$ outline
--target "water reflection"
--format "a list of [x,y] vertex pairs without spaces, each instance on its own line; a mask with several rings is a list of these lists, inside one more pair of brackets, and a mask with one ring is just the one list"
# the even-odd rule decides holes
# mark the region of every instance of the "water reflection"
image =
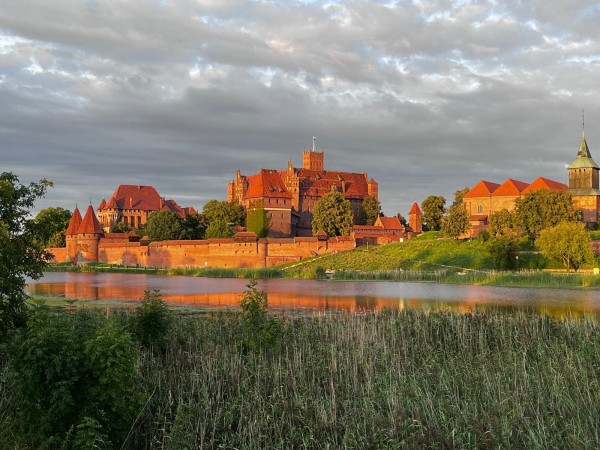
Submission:
[[[257,287],[267,292],[269,305],[275,308],[287,308],[334,309],[360,312],[392,308],[398,309],[413,308],[428,310],[450,310],[464,313],[476,311],[498,310],[505,311],[527,310],[556,317],[566,316],[600,318],[600,292],[588,290],[513,288],[423,283],[328,281],[276,279],[259,281]],[[60,296],[67,298],[85,300],[123,300],[136,301],[141,299],[145,290],[159,289],[167,302],[202,307],[233,307],[238,306],[247,281],[242,279],[218,279],[153,275],[74,273],[47,273],[42,279],[28,283],[30,294]]]

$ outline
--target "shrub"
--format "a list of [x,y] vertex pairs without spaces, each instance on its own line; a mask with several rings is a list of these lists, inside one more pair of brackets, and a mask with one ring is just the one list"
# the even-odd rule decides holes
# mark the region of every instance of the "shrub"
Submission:
[[261,349],[268,349],[274,347],[279,341],[282,331],[282,327],[280,322],[268,316],[267,298],[265,293],[256,289],[256,281],[252,278],[248,284],[240,303],[241,309],[241,325],[242,349],[245,351],[250,350],[255,351]]
[[161,297],[160,290],[154,290],[152,291],[146,290],[140,306],[136,310],[136,315],[134,320],[135,326],[135,334],[141,344],[148,348],[154,348],[162,350],[166,349],[168,338],[172,324],[172,318],[168,307]]
[[27,447],[68,447],[69,438],[77,426],[76,440],[91,432],[91,426],[97,436],[108,435],[115,443],[123,439],[138,411],[142,395],[137,388],[136,352],[128,333],[114,321],[99,314],[82,311],[71,314],[51,314],[45,306],[34,307],[28,327],[16,336],[11,351],[10,382],[17,399],[17,415],[21,424],[22,442]]

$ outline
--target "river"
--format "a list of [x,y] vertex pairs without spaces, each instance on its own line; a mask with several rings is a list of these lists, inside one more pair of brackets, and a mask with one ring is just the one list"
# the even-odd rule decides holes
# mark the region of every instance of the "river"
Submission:
[[[527,310],[558,317],[568,315],[600,319],[600,291],[573,289],[497,287],[430,283],[280,279],[258,280],[257,288],[267,293],[269,307],[273,308],[294,309],[368,311],[386,308],[417,308],[429,310],[447,309],[462,312],[478,310]],[[164,300],[169,303],[199,307],[237,307],[248,280],[236,279],[109,273],[68,273],[48,272],[42,278],[28,283],[29,294],[40,296],[56,296],[87,301],[102,300],[140,301],[145,290],[160,290]]]

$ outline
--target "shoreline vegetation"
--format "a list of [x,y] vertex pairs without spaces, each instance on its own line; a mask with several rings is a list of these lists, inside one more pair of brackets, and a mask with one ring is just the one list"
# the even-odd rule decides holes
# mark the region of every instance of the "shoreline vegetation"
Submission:
[[[268,314],[279,324],[273,341],[251,345],[258,334],[243,332],[246,316],[233,312],[196,315],[171,314],[171,324],[160,347],[136,343],[136,310],[99,314],[72,305],[72,309],[52,313],[64,326],[39,329],[48,337],[93,325],[100,330],[108,329],[116,336],[131,336],[136,356],[132,363],[138,372],[133,389],[140,398],[124,426],[122,437],[103,448],[218,448],[596,448],[600,442],[600,390],[589,388],[597,383],[597,362],[600,357],[600,322],[567,317],[559,319],[525,313],[506,314],[476,311],[465,314],[441,311],[387,310],[363,314],[344,313],[303,316]],[[21,434],[22,407],[9,382],[0,383],[0,441],[15,448],[38,444],[29,434]],[[99,419],[94,424],[92,439],[97,442],[111,425]],[[68,434],[53,436],[55,445],[74,437]],[[49,346],[46,351],[59,353],[60,347]],[[263,328],[262,321],[253,321],[250,326]],[[69,430],[66,422],[55,430]]]

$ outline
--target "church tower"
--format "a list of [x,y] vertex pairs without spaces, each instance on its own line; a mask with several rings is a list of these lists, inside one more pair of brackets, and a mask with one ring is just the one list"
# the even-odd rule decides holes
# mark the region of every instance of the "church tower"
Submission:
[[413,204],[411,209],[409,213],[409,225],[413,232],[418,234],[422,233],[422,220],[423,214],[419,207],[418,203],[415,201]]
[[569,191],[573,198],[575,208],[581,210],[583,214],[583,221],[587,223],[595,223],[598,219],[598,212],[600,205],[599,174],[600,168],[592,158],[586,141],[584,131],[582,135],[580,146],[575,160],[567,167],[569,182]]

